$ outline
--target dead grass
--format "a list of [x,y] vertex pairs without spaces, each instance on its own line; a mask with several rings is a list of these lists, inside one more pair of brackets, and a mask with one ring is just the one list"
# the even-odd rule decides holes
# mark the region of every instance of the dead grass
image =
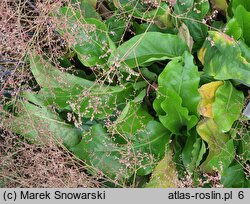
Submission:
[[69,152],[59,147],[52,141],[45,146],[30,144],[18,136],[17,136],[6,131],[3,131],[0,138],[0,175],[0,180],[4,181],[5,187],[30,187],[34,188],[39,187],[71,188],[82,187],[99,187],[99,183],[97,179],[87,174],[83,163],[72,157]]

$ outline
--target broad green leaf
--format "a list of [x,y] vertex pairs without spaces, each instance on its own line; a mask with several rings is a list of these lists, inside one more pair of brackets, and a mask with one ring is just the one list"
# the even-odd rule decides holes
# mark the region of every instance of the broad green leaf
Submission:
[[[227,136],[218,129],[218,125],[214,122],[214,120],[210,118],[203,119],[205,120],[200,121],[196,128],[198,133],[201,137],[208,145],[209,153],[205,161],[201,164],[201,168],[206,172],[211,172],[214,170],[213,167],[218,167],[219,164],[215,162],[217,162],[223,160],[226,153],[229,155],[231,160],[231,155],[235,153],[233,152],[228,152],[227,151],[232,148],[231,142],[227,143],[228,141],[228,136]],[[217,156],[220,155],[221,153],[221,156]]]
[[159,0],[157,0],[154,2],[151,3],[155,3],[155,6],[150,6],[150,1],[148,5],[147,2],[137,1],[125,0],[116,0],[114,1],[113,1],[116,8],[120,10],[124,13],[129,16],[130,15],[139,18],[144,19],[153,18],[159,15],[163,15],[165,12],[167,6],[166,2],[162,2]]
[[207,26],[203,24],[202,20],[208,12],[210,8],[209,3],[209,1],[189,0],[176,0],[176,2],[174,6],[174,14],[176,15],[176,19],[181,22],[185,23],[195,43],[194,46],[195,50],[196,49],[202,46],[202,44],[206,37],[208,28],[207,27]]
[[241,49],[237,43],[231,38],[229,36],[219,32],[214,31],[210,31],[209,36],[205,42],[199,54],[199,59],[204,65],[204,71],[209,75],[214,77],[215,79],[220,80],[234,79],[250,87],[250,65],[248,61],[242,55]]
[[76,156],[83,160],[88,164],[94,167],[97,172],[102,172],[107,176],[113,178],[128,178],[132,172],[131,168],[126,168],[125,163],[122,163],[122,152],[118,146],[113,142],[111,137],[109,137],[106,131],[101,124],[97,124],[90,128],[90,132],[83,135],[82,140],[79,144],[75,146],[70,149]]
[[109,35],[112,41],[117,45],[119,45],[123,40],[123,39],[127,25],[126,20],[122,18],[117,18],[117,15],[122,15],[118,13],[107,19],[107,21],[105,23],[107,26],[109,33]]
[[200,114],[206,117],[213,118],[214,116],[212,106],[213,102],[214,104],[215,98],[215,94],[218,88],[223,85],[223,82],[221,81],[214,81],[216,82],[211,82],[203,85],[199,88],[199,92],[201,97],[201,99],[198,106],[198,110]]
[[[178,33],[177,29],[173,27],[167,28],[164,27],[162,28],[158,26],[157,25],[157,18],[155,24],[148,23],[144,23],[140,24],[135,21],[132,25],[134,27],[132,27],[135,32],[136,35],[142,34],[146,32],[158,32],[172,34],[176,34]],[[160,26],[162,25],[161,22],[159,22]]]
[[89,4],[94,8],[96,8],[97,0],[83,0],[81,1],[85,2]]
[[237,151],[238,155],[240,155],[243,159],[243,160],[247,162],[250,161],[250,151],[249,147],[250,145],[249,128],[247,123],[248,121],[243,122],[242,120],[241,122],[237,122],[233,128],[232,131],[236,133],[235,137],[238,142],[239,142]]
[[203,158],[204,153],[205,155],[206,150],[204,142],[200,139],[202,138],[196,136],[197,134],[198,133],[194,134],[192,131],[192,133],[188,138],[184,148],[183,147],[182,156],[182,160],[188,172],[193,173],[194,170],[198,167],[200,163]]
[[26,93],[22,96],[27,96],[28,100],[33,103],[27,102],[29,101],[18,100],[16,105],[18,108],[17,116],[14,116],[8,119],[6,119],[5,123],[6,127],[10,128],[10,130],[14,132],[22,135],[31,141],[37,143],[46,143],[50,141],[50,139],[56,140],[58,142],[63,144],[69,148],[74,146],[79,143],[82,135],[81,131],[73,126],[64,122],[57,114],[48,108],[42,105],[37,96],[31,93]]
[[[163,134],[167,136],[163,139],[165,141],[169,140],[169,135],[170,135],[169,131],[165,129],[163,125],[152,122],[153,118],[146,110],[142,108],[142,101],[146,93],[144,89],[133,101],[128,102],[123,110],[120,115],[108,131],[113,133],[112,134],[116,133],[118,141],[124,141],[128,144],[134,144],[134,146],[141,146],[141,144],[148,141],[145,140],[151,139],[151,145],[149,148],[146,146],[142,146],[142,149],[137,153],[140,155],[144,152],[149,152],[153,154],[157,158],[161,158],[164,153],[165,146],[159,145],[157,143],[158,136]],[[150,160],[150,156],[147,158],[141,158],[141,165],[144,165],[138,169],[136,173],[138,175],[145,175],[149,174],[154,166],[154,160]],[[146,138],[148,134],[151,138]],[[157,130],[161,129],[162,133]],[[135,149],[134,151],[136,152],[139,150]],[[155,148],[154,145],[157,145]]]
[[232,139],[227,142],[226,143],[224,146],[220,147],[221,150],[219,154],[214,156],[209,162],[208,164],[209,168],[213,169],[217,169],[218,171],[222,173],[223,172],[227,169],[232,162],[235,156],[235,149],[233,140]]
[[234,18],[233,18],[227,23],[226,28],[226,34],[227,34],[232,37],[236,40],[240,39],[240,38],[242,35],[242,29],[240,25],[236,19]]
[[250,61],[250,47],[249,47],[241,40],[239,40],[239,46],[241,50],[242,54],[242,57],[246,59],[248,61]]
[[84,135],[82,141],[71,149],[74,154],[94,167],[99,171],[103,172],[107,176],[113,179],[120,181],[127,178],[131,176],[135,173],[139,175],[146,175],[152,172],[152,171],[155,166],[155,162],[159,161],[164,155],[165,151],[165,146],[169,138],[169,134],[163,126],[159,123],[155,121],[150,121],[144,130],[137,133],[136,132],[134,140],[124,145],[117,145],[112,138],[100,124],[92,126],[90,133]]
[[113,52],[109,59],[108,63],[109,65],[116,64],[120,65],[121,64],[125,65],[131,68],[136,68],[134,67],[140,66],[146,63],[155,61],[159,60],[172,59],[178,56],[180,56],[185,52],[183,51],[188,51],[188,47],[180,38],[175,35],[170,34],[166,34],[158,32],[148,32],[138,35],[137,35],[121,45]]
[[88,88],[93,86],[95,82],[89,81],[84,79],[62,71],[58,69],[42,58],[42,56],[34,54],[35,53],[30,53],[29,56],[30,63],[30,67],[31,71],[37,82],[41,87],[50,88],[59,88],[68,87],[68,86],[72,87],[76,85]]
[[200,163],[203,158],[203,156],[206,152],[206,150],[205,143],[199,138],[198,137],[193,146],[192,157],[192,161],[190,165],[192,168],[189,170],[192,171],[199,166]]
[[86,88],[81,86],[76,86],[65,88],[46,88],[42,89],[39,93],[44,99],[47,105],[55,105],[59,108],[63,108],[70,107],[75,113],[79,114],[83,117],[92,119],[95,118],[103,119],[113,115],[118,109],[118,107],[123,105],[126,103],[126,99],[133,98],[133,87],[130,85],[122,87],[118,86],[108,86],[96,85],[90,88]]
[[200,99],[198,91],[199,82],[200,78],[197,66],[194,65],[193,60],[193,56],[187,52],[183,53],[183,57],[174,59],[170,62],[167,65],[159,76],[158,81],[158,94],[160,99],[164,100],[168,91],[172,90],[180,96],[182,100],[182,106],[186,107],[189,110],[190,114],[198,116],[197,109],[198,104]]
[[163,125],[169,129],[172,133],[179,134],[181,129],[185,129],[189,130],[195,125],[198,120],[197,106],[199,102],[199,95],[198,91],[199,79],[200,79],[197,67],[193,63],[193,57],[187,52],[185,52],[182,57],[177,58],[168,63],[168,64],[159,76],[158,81],[158,85],[157,96],[153,104],[153,106],[159,116],[159,118]]
[[[236,9],[234,13],[234,18],[229,21],[229,25],[226,26],[230,29],[226,32],[230,35],[233,35],[234,37],[240,37],[238,36],[239,34],[241,30],[241,36],[242,38],[248,46],[250,46],[250,42],[249,38],[250,32],[250,24],[249,20],[250,16],[250,10],[249,12],[241,5],[239,5]],[[234,29],[238,29],[240,31],[232,30]],[[235,38],[237,39],[239,38]],[[231,27],[233,28],[230,28]]]
[[[198,121],[198,118],[194,115],[189,115],[189,113],[188,109],[182,106],[182,100],[180,96],[175,92],[169,90],[166,95],[166,96],[165,100],[160,103],[160,106],[164,114],[160,113],[159,118],[159,119],[163,125],[173,133],[179,135],[177,134],[181,134],[185,133],[195,126]],[[156,106],[154,102],[154,104],[154,109]]]
[[234,122],[238,119],[243,108],[244,94],[240,91],[236,90],[230,82],[224,82],[224,85],[220,86],[217,90],[215,94],[215,100],[212,106],[213,111],[214,115],[214,121],[218,124],[218,128],[223,132],[228,132],[231,128]]
[[146,78],[151,81],[156,81],[158,77],[159,76],[155,73],[151,71],[147,68],[141,68],[140,71],[142,75]]
[[[199,166],[202,160],[204,155],[206,152],[206,146],[203,140],[201,143],[200,151],[197,159],[195,165],[197,168]],[[193,155],[193,152],[192,153]]]
[[35,78],[38,83],[42,88],[39,93],[39,96],[43,98],[46,105],[56,105],[56,107],[61,108],[71,107],[72,110],[78,114],[82,114],[84,117],[91,118],[91,117],[104,118],[111,114],[117,110],[117,106],[125,104],[127,98],[131,98],[133,93],[133,89],[132,85],[122,87],[118,86],[111,86],[101,85],[93,82],[73,75],[65,72],[61,71],[46,61],[40,56],[31,54],[30,57],[30,67],[33,74]]
[[235,12],[237,8],[239,5],[243,6],[246,10],[250,12],[250,2],[247,0],[233,0],[231,1],[232,7],[233,12]]
[[162,29],[167,28],[173,28],[173,24],[172,20],[171,11],[170,7],[166,7],[165,12],[160,15],[155,16],[155,23],[158,27]]
[[141,93],[141,97],[139,94],[139,99],[137,95],[137,98],[132,101],[128,102],[123,110],[120,115],[114,123],[114,126],[117,132],[121,134],[128,134],[128,137],[132,137],[138,130],[143,129],[142,125],[146,125],[149,121],[153,120],[153,118],[147,111],[143,109],[141,103],[146,93],[144,89]]
[[250,152],[249,147],[250,143],[249,130],[249,128],[248,130],[246,126],[245,129],[247,130],[243,130],[246,132],[243,136],[242,140],[241,144],[242,142],[242,154],[243,158],[247,161],[250,161]]
[[81,13],[81,17],[82,16],[85,18],[94,18],[101,19],[101,16],[97,13],[95,7],[96,9],[96,6],[97,0],[71,0],[71,6],[72,6]]
[[244,170],[242,164],[236,164],[236,165],[228,167],[223,173],[221,177],[221,182],[225,188],[247,188],[246,176],[244,172]]
[[109,37],[106,25],[102,22],[97,19],[93,18],[84,18],[80,15],[78,10],[74,10],[68,7],[64,7],[59,10],[58,17],[61,23],[56,25],[61,35],[68,39],[73,41],[71,47],[76,53],[78,57],[82,64],[88,67],[99,65],[102,65],[106,63],[110,53],[114,47],[113,43]]
[[[197,133],[195,134],[194,135],[192,131],[192,134],[187,138],[184,148],[183,146],[182,155],[182,160],[185,167],[188,171],[188,172],[192,172],[195,167],[194,165],[193,167],[192,160],[196,158],[192,158],[192,152],[194,149],[194,144],[198,143],[198,141],[201,138],[197,138]],[[197,147],[201,145],[199,144],[200,145],[195,145],[195,150],[196,154],[198,152],[200,147]],[[199,141],[200,144],[202,142],[200,141]]]
[[172,152],[170,149],[166,154],[164,158],[159,162],[152,174],[151,178],[149,182],[146,186],[148,188],[173,188],[178,186],[178,181],[179,183],[178,176],[175,166],[175,164],[173,161],[172,156]]
[[[178,177],[183,179],[187,171],[184,164],[183,163],[182,153],[183,149],[183,140],[188,138],[184,136],[187,134],[184,135],[176,136],[172,137],[171,143],[171,147],[173,151],[173,160],[175,164],[177,172],[178,172]],[[191,132],[193,130],[192,128]]]
[[[134,136],[132,139],[133,146],[131,147],[130,148],[129,142],[127,147],[128,148],[123,151],[129,152],[133,151],[136,156],[137,160],[139,162],[136,167],[137,171],[136,170],[136,174],[141,176],[150,174],[156,166],[157,162],[163,158],[165,154],[165,149],[170,139],[170,132],[160,123],[152,120],[147,123],[143,130],[138,129],[138,131]],[[131,159],[132,161],[136,158],[132,157]]]

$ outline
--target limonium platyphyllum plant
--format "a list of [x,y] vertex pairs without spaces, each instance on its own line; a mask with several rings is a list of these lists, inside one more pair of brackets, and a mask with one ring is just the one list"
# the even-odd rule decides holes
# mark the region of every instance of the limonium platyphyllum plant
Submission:
[[84,165],[84,170],[78,171],[79,174],[93,176],[100,186],[111,187],[143,187],[156,188],[179,187],[250,187],[249,176],[249,116],[243,113],[249,101],[250,73],[250,1],[234,0],[173,0],[169,1],[157,0],[120,0],[110,1],[82,0],[48,1],[40,2],[27,0],[24,4],[22,26],[24,50],[15,62],[6,62],[9,55],[6,46],[2,56],[0,76],[3,82],[1,86],[1,128],[15,135],[24,143],[46,149],[53,143],[57,148],[67,152],[66,156],[80,162],[77,167]]

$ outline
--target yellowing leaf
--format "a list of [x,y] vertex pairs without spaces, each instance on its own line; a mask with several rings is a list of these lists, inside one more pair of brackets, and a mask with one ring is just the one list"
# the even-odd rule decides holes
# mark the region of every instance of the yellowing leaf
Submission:
[[203,66],[204,64],[204,59],[207,48],[203,47],[202,47],[198,53],[198,58],[202,64]]
[[[198,133],[204,141],[206,141],[208,145],[209,153],[206,159],[201,165],[201,167],[204,171],[209,172],[213,171],[213,167],[214,166],[210,165],[211,160],[215,160],[213,159],[218,156],[226,146],[226,142],[228,141],[228,137],[218,129],[218,126],[213,119],[209,118],[206,118],[197,125],[197,129],[196,127]],[[216,159],[220,159],[222,158],[218,158]]]
[[[97,0],[87,0],[87,2],[94,8],[96,8]],[[86,1],[86,0],[85,0],[85,1]]]
[[201,62],[204,59],[204,67],[203,69],[204,73],[212,77],[217,80],[226,80],[233,79],[245,85],[250,87],[250,66],[249,59],[246,55],[246,48],[243,53],[241,46],[235,41],[227,35],[220,32],[210,31],[208,37],[204,43],[202,48],[206,48],[205,56],[200,55]]
[[145,186],[148,188],[176,188],[177,186],[178,180],[178,176],[175,165],[172,158],[172,151],[170,150],[166,153],[165,157],[160,161],[153,172],[150,182]]
[[217,82],[213,82],[202,85],[199,89],[199,91],[201,98],[200,102],[198,106],[198,110],[200,114],[204,116],[209,118],[213,118],[213,115],[212,104],[215,100],[215,94],[218,88],[219,87],[224,84],[223,83],[222,81],[215,81]]
[[211,2],[214,8],[219,10],[222,11],[227,12],[228,5],[226,0],[212,0]]
[[215,32],[214,35],[213,41],[216,43],[224,43],[226,46],[226,44],[228,45],[232,45],[232,46],[236,44],[236,42],[232,39],[234,38],[232,38],[228,35],[224,33],[220,32]]
[[178,29],[179,33],[178,34],[187,44],[191,53],[192,50],[194,41],[193,40],[192,36],[191,36],[187,26],[183,23],[182,23],[181,27]]

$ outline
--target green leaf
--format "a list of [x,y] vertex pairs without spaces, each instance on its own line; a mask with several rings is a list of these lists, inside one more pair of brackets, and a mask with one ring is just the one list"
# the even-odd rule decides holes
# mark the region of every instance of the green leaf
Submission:
[[203,24],[202,20],[208,12],[210,7],[209,5],[209,1],[189,0],[176,0],[176,2],[174,6],[174,14],[176,15],[176,19],[181,22],[185,23],[195,43],[194,45],[194,49],[196,49],[202,46],[202,44],[206,37],[208,29],[206,25],[204,24]]
[[143,129],[142,125],[146,125],[149,121],[153,120],[153,118],[147,111],[143,109],[141,103],[146,93],[144,89],[139,96],[139,99],[138,97],[132,101],[128,102],[123,110],[117,119],[114,123],[114,126],[117,132],[123,135],[124,134],[128,134],[128,137],[133,137],[133,136],[136,132],[139,129]]
[[[250,12],[249,12],[241,5],[239,5],[236,9],[234,13],[234,17],[230,21],[228,24],[229,31],[226,32],[230,35],[233,35],[234,37],[242,37],[242,38],[248,46],[250,46],[250,42],[249,38],[250,32],[250,24],[249,20],[250,16]],[[232,30],[234,29],[238,29],[240,31]],[[239,36],[240,32],[241,30],[241,35]],[[237,39],[239,38],[235,38]]]
[[123,40],[123,39],[127,25],[125,19],[121,18],[122,19],[118,18],[117,19],[117,15],[122,15],[120,14],[116,14],[109,18],[108,18],[106,22],[104,23],[107,25],[109,33],[109,35],[112,41],[117,45],[119,45]]
[[[220,164],[223,159],[225,159],[224,156],[229,156],[231,162],[231,159],[235,156],[231,156],[234,154],[234,148],[232,142],[228,142],[228,137],[218,129],[218,127],[214,120],[210,118],[207,118],[201,121],[200,121],[196,128],[198,133],[201,137],[208,145],[209,153],[205,161],[201,164],[201,168],[205,171],[207,172],[211,172],[215,169],[212,167],[219,167]],[[225,160],[226,164],[228,164],[228,160]],[[222,168],[218,168],[219,171]],[[220,163],[215,163],[218,162]]]
[[107,130],[99,124],[93,126],[89,133],[84,136],[80,144],[72,148],[73,153],[80,158],[86,161],[90,165],[103,172],[107,176],[111,177],[113,179],[121,180],[129,178],[134,174],[142,176],[150,174],[158,161],[164,156],[165,151],[165,147],[170,138],[170,134],[161,123],[154,121],[152,117],[142,108],[141,104],[145,94],[145,89],[132,101],[127,104],[115,122],[109,125]]
[[239,142],[237,150],[238,156],[239,154],[242,159],[243,157],[243,161],[247,162],[250,161],[250,150],[249,148],[250,144],[249,129],[247,121],[240,121],[235,124],[234,128],[232,128],[232,131],[236,133],[235,137],[238,142]]
[[160,160],[164,155],[165,150],[165,146],[169,138],[169,134],[163,126],[159,123],[155,121],[150,121],[146,126],[145,130],[139,132],[135,135],[135,139],[129,143],[125,145],[119,145],[115,143],[111,136],[109,136],[104,128],[99,124],[95,125],[91,128],[91,132],[85,135],[80,143],[72,148],[71,149],[73,153],[81,159],[86,161],[90,165],[96,168],[96,170],[103,172],[107,176],[113,179],[120,180],[127,179],[135,173],[139,175],[146,175],[152,172],[156,162]]
[[138,35],[137,35],[121,45],[113,52],[109,59],[108,64],[110,65],[120,63],[127,66],[131,68],[136,68],[134,67],[140,66],[146,63],[155,61],[159,60],[172,59],[178,56],[180,56],[185,52],[183,51],[188,51],[188,47],[180,38],[175,35],[168,34],[164,34],[159,32],[148,32]]
[[210,31],[209,34],[210,34],[208,38],[205,42],[202,49],[200,50],[199,57],[200,60],[204,66],[204,71],[209,75],[214,77],[215,79],[220,80],[234,79],[250,87],[250,65],[248,61],[242,55],[241,49],[235,41],[225,34],[214,31]]
[[[195,126],[198,121],[198,118],[194,115],[189,115],[189,113],[188,109],[182,106],[182,100],[179,95],[175,92],[169,90],[165,96],[167,98],[159,104],[164,114],[159,115],[159,119],[163,125],[173,133],[179,135],[177,134],[181,134],[185,133]],[[156,109],[157,106],[154,101],[154,108]]]
[[82,138],[82,140],[79,144],[75,146],[70,149],[76,156],[83,160],[88,164],[96,168],[96,171],[100,171],[109,177],[116,178],[124,177],[127,178],[131,175],[131,168],[124,168],[127,166],[120,161],[122,157],[122,153],[119,147],[113,142],[111,137],[109,137],[106,131],[101,124],[96,124],[98,125],[94,125],[90,128],[90,132],[85,134]]
[[75,9],[79,11],[84,18],[94,18],[101,19],[100,15],[96,12],[95,7],[96,9],[97,0],[71,0],[71,4]]
[[225,188],[242,188],[247,187],[246,184],[246,176],[244,172],[244,170],[242,164],[236,164],[236,165],[228,167],[223,173],[221,177],[221,182]]
[[164,13],[160,14],[156,16],[155,17],[155,23],[159,28],[164,29],[169,29],[173,28],[172,16],[171,11],[171,9],[168,5],[166,8],[162,7],[161,8],[165,10]]
[[69,106],[76,113],[81,115],[86,118],[92,118],[90,119],[96,118],[103,119],[113,115],[117,111],[118,107],[125,104],[126,100],[133,97],[133,88],[131,84],[127,86],[122,87],[118,86],[104,86],[96,84],[95,86],[89,88],[81,86],[76,86],[65,88],[46,88],[42,89],[39,93],[44,99],[46,105],[51,105],[53,104],[62,109]]
[[[135,32],[136,35],[142,34],[146,32],[158,32],[172,34],[177,34],[177,29],[175,28],[171,28],[173,27],[168,28],[162,27],[164,28],[158,27],[163,25],[162,24],[161,21],[156,19],[155,22],[156,20],[155,24],[147,23],[140,23],[140,24],[135,21],[133,22],[132,27]],[[156,25],[159,24],[159,26]],[[163,17],[164,19],[164,16]]]
[[250,12],[250,2],[245,0],[232,0],[231,3],[232,1],[231,5],[232,3],[232,9],[234,13],[239,5],[243,6],[246,10]]
[[22,95],[27,97],[32,103],[26,101],[18,100],[16,106],[18,107],[18,111],[17,115],[10,118],[5,121],[7,127],[9,127],[11,131],[22,135],[31,141],[37,143],[46,143],[53,139],[60,143],[62,143],[69,148],[74,146],[79,143],[82,135],[81,131],[73,126],[64,122],[57,114],[48,108],[42,105],[42,103],[37,96],[31,93],[26,93]]
[[64,7],[59,10],[58,19],[59,17],[62,24],[56,25],[61,35],[73,41],[71,47],[76,53],[78,57],[82,64],[88,67],[99,65],[102,65],[106,63],[110,53],[114,47],[113,43],[109,37],[106,25],[102,22],[97,19],[93,18],[84,18],[80,15],[78,10],[74,10],[68,7]]
[[[131,150],[128,144],[128,148],[129,147],[126,151],[134,151],[137,156],[137,161],[140,161],[139,162],[136,167],[137,171],[136,170],[136,174],[141,176],[150,174],[156,166],[157,162],[163,158],[165,154],[165,148],[168,143],[170,139],[170,133],[161,123],[154,121],[149,121],[143,130],[138,130],[137,134],[135,134],[133,141],[134,144]],[[131,158],[132,162],[135,158]]]
[[80,3],[80,6],[82,3],[86,3],[90,5],[94,8],[96,8],[97,0],[70,0],[71,4],[75,4]]
[[161,2],[160,0],[156,0],[156,2],[152,2],[152,4],[156,3],[156,6],[151,6],[146,3],[140,1],[122,0],[116,0],[114,1],[113,2],[117,9],[120,9],[120,11],[129,16],[131,16],[130,15],[138,18],[143,19],[153,18],[159,15],[163,15],[165,12],[167,5],[167,3],[165,2]]
[[168,63],[168,64],[159,76],[158,81],[159,86],[158,89],[159,94],[163,94],[161,97],[165,98],[165,94],[170,90],[172,90],[178,94],[182,100],[182,105],[189,109],[190,114],[198,116],[197,109],[198,104],[200,99],[198,89],[200,77],[199,75],[197,66],[194,65],[193,60],[193,56],[187,52],[185,52],[182,58],[177,58]]
[[[197,168],[200,164],[202,160],[204,155],[206,152],[206,146],[203,140],[201,143],[200,151],[196,161],[195,165]],[[192,153],[193,155],[193,152]]]
[[[152,160],[152,156],[146,157],[141,157],[141,165],[144,167],[138,166],[138,169],[136,173],[138,175],[146,175],[152,172],[152,167],[154,167],[155,158],[161,159],[164,152],[165,146],[165,142],[162,144],[157,144],[160,135],[164,134],[166,137],[161,141],[168,141],[170,133],[159,123],[155,123],[152,116],[142,107],[142,101],[146,93],[144,89],[134,100],[127,103],[121,114],[114,123],[108,130],[109,132],[116,133],[119,142],[123,139],[127,144],[135,143],[134,146],[141,147],[141,150],[134,149],[133,151],[138,152],[135,154],[141,155],[145,155],[145,153],[149,152],[156,157]],[[145,142],[146,143],[151,142],[150,147],[144,146],[140,146]]]
[[239,40],[239,46],[241,50],[242,54],[242,57],[246,59],[248,61],[250,61],[250,47],[249,47],[241,40]]
[[0,188],[4,188],[5,186],[5,181],[4,180],[0,180]]
[[189,136],[185,145],[182,152],[182,159],[183,163],[188,171],[188,172],[193,173],[194,170],[198,167],[200,163],[203,158],[204,153],[205,155],[206,150],[204,142],[200,138],[196,136],[198,134],[192,132],[192,135]]
[[[189,172],[191,173],[194,170],[195,166],[193,166],[192,161],[192,160],[196,158],[192,158],[192,152],[194,151],[194,147],[195,145],[195,149],[196,155],[199,150],[201,142],[199,137],[198,139],[197,136],[197,132],[196,134],[192,134],[188,137],[182,152],[182,159],[183,163],[188,171]],[[197,144],[198,142],[199,140],[199,145]]]
[[232,37],[236,40],[238,40],[242,35],[242,29],[240,25],[236,19],[234,18],[233,18],[227,23],[226,28],[226,34],[227,34]]
[[148,188],[173,188],[178,186],[178,181],[179,183],[178,176],[176,169],[175,164],[173,161],[172,155],[172,151],[170,149],[166,154],[164,158],[159,162],[152,174],[152,176],[149,182],[146,186]]
[[41,87],[50,88],[61,88],[70,86],[71,87],[78,85],[79,86],[86,87],[92,87],[94,84],[94,82],[86,80],[82,78],[75,76],[64,71],[64,72],[58,69],[42,58],[42,56],[34,54],[35,53],[29,53],[30,67],[31,71],[37,82]]
[[216,169],[220,172],[222,173],[223,172],[227,169],[232,162],[235,156],[235,149],[233,140],[232,139],[227,142],[226,143],[224,146],[220,147],[221,149],[220,153],[212,158],[209,162],[208,166],[212,169]]
[[158,85],[157,96],[153,104],[153,106],[159,116],[160,122],[172,132],[179,135],[181,129],[187,127],[187,130],[189,130],[195,125],[198,120],[197,105],[198,107],[199,99],[198,87],[200,78],[199,76],[198,69],[193,63],[193,57],[186,51],[183,56],[172,60],[165,68],[159,76],[158,81]]
[[174,6],[174,11],[175,13],[180,15],[180,17],[191,17],[195,19],[201,19],[206,15],[209,10],[209,2],[207,1],[189,0],[176,0],[176,2]]
[[142,75],[146,78],[151,81],[156,81],[158,76],[157,74],[151,71],[147,68],[141,68],[140,71]]
[[250,143],[249,130],[248,131],[246,126],[245,128],[247,129],[245,131],[247,132],[243,135],[242,142],[242,154],[243,158],[247,161],[250,161],[250,152],[249,147]]
[[39,96],[43,98],[45,105],[57,105],[55,106],[62,109],[70,106],[77,114],[82,113],[84,117],[91,118],[95,117],[98,118],[105,118],[110,115],[117,110],[117,106],[124,104],[128,98],[132,98],[133,90],[132,84],[123,87],[117,86],[111,86],[101,85],[93,82],[73,75],[66,72],[61,71],[46,61],[42,59],[42,57],[38,55],[30,54],[30,67],[33,74],[36,80],[41,87],[43,87],[39,92]]
[[223,132],[228,132],[231,128],[234,122],[238,119],[243,108],[244,96],[242,92],[235,89],[231,83],[229,82],[224,82],[224,85],[220,86],[216,92],[215,96],[215,100],[212,106],[213,111],[214,115],[214,121],[218,124],[218,128]]

